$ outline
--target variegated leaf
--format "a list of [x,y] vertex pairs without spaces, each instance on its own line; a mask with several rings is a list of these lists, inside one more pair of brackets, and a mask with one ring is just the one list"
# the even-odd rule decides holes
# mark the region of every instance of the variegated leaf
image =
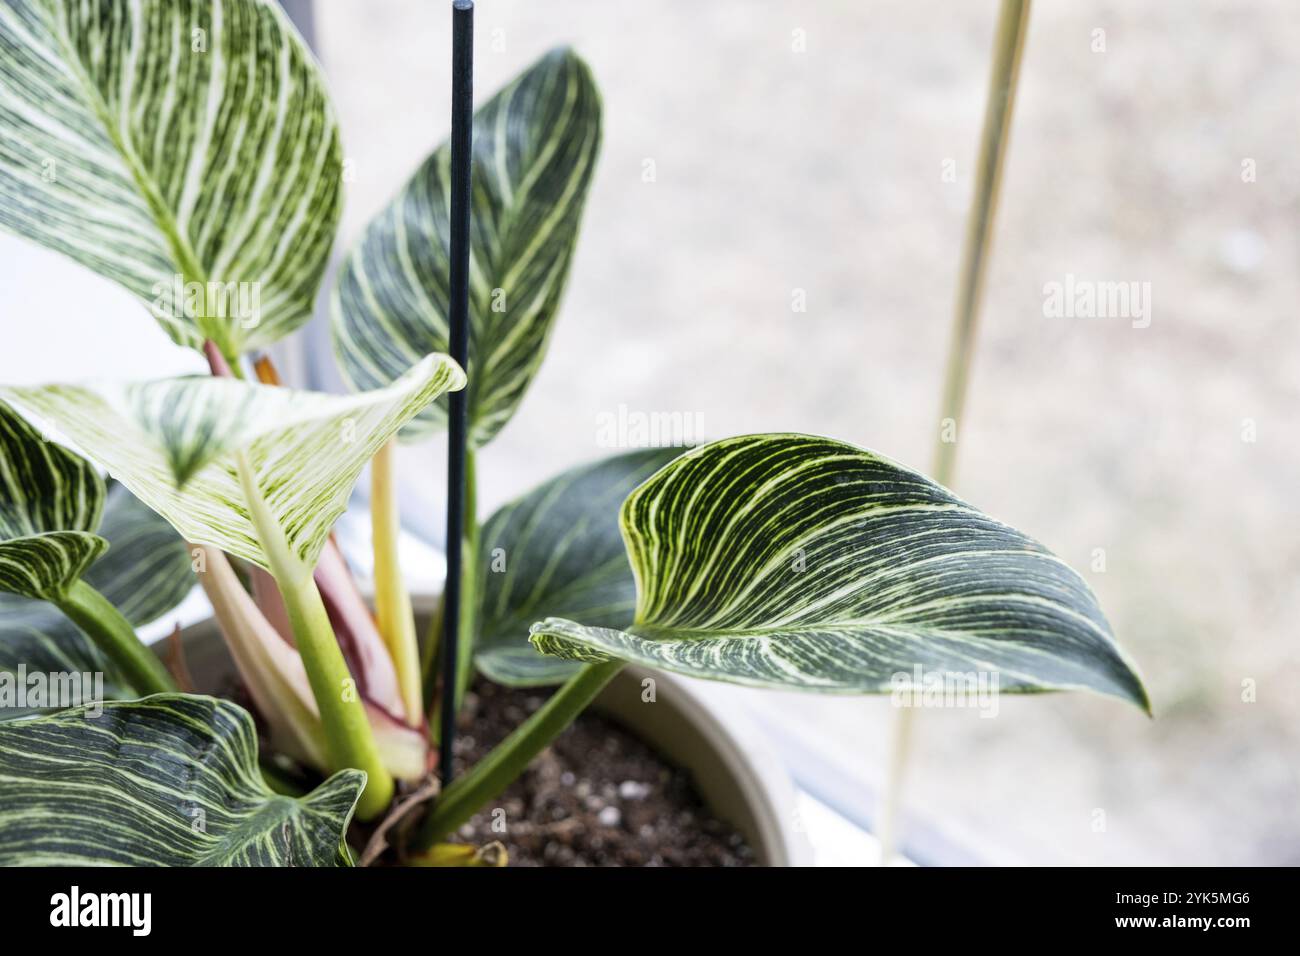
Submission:
[[208,697],[170,694],[105,705],[98,716],[86,708],[0,725],[0,865],[257,866],[332,866],[351,862],[343,840],[366,776],[358,770],[338,772],[309,795],[298,799],[272,793],[258,770],[256,734],[252,718],[235,704]]
[[252,521],[238,473],[238,461],[245,461],[270,512],[284,531],[291,553],[307,567],[314,567],[334,522],[342,514],[357,476],[379,447],[432,400],[447,389],[463,387],[465,374],[445,355],[429,355],[386,388],[350,396],[334,396],[209,377],[184,378],[125,385],[0,388],[0,393],[58,426],[75,444],[174,526],[187,541],[215,546],[270,570]]
[[[181,602],[196,583],[186,546],[168,523],[132,496],[124,487],[115,484],[109,489],[99,530],[110,549],[83,575],[85,580],[121,611],[130,624],[138,626],[155,621]],[[110,659],[59,610],[49,603],[0,593],[0,671],[17,673],[21,666],[29,673],[60,674],[104,674],[104,694],[110,698],[136,696]],[[0,719],[9,719],[19,712],[0,703]]]
[[72,584],[108,545],[96,534],[103,506],[104,484],[89,462],[60,446],[46,441],[12,408],[0,400],[0,591],[37,599],[54,598]]
[[[511,417],[541,361],[566,280],[601,139],[600,97],[586,63],[569,50],[554,50],[478,109],[473,122],[473,192],[470,293],[470,440],[475,447],[486,444]],[[426,160],[391,204],[369,227],[345,260],[332,301],[334,346],[345,378],[357,390],[384,385],[426,353],[448,350],[450,148],[445,143]],[[431,405],[406,432],[406,437],[420,437],[445,424],[445,407]]]
[[12,672],[22,665],[35,670],[48,671],[54,670],[85,671],[103,670],[101,663],[106,659],[57,608],[45,601],[22,597],[9,593],[0,593],[0,672]]
[[176,342],[198,348],[209,337],[229,356],[276,340],[307,320],[325,266],[341,208],[341,146],[318,65],[276,3],[264,0],[0,0],[0,228],[34,240],[115,281],[144,301]]
[[913,685],[917,667],[926,675],[996,673],[1000,690],[1016,692],[1087,688],[1149,706],[1133,664],[1118,647],[1091,592],[1075,572],[1029,537],[981,513],[928,479],[870,451],[829,439],[777,433],[728,439],[697,448],[666,467],[628,496],[621,510],[622,529],[639,587],[634,625],[622,630],[587,626],[555,617],[533,626],[532,642],[541,651],[581,661],[622,659],[695,676],[743,684],[828,692],[883,692]]
[[528,641],[529,625],[541,618],[554,616],[580,620],[590,626],[625,627],[632,624],[636,589],[619,529],[618,508],[624,498],[638,485],[683,452],[681,448],[635,450],[570,470],[498,510],[483,528],[480,548],[481,604],[475,660],[480,672],[501,684],[518,687],[563,683],[580,665],[538,653]]
[[132,495],[126,487],[114,482],[109,487],[99,534],[109,542],[109,551],[89,569],[83,578],[112,603],[131,624],[138,627],[155,621],[181,603],[196,585],[191,555],[185,543],[167,521]]

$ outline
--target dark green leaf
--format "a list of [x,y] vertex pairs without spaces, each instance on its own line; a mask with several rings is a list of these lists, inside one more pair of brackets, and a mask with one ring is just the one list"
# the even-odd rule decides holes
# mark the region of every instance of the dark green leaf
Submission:
[[639,589],[634,625],[623,630],[593,627],[554,617],[533,626],[532,641],[540,650],[574,660],[621,659],[715,680],[825,692],[888,692],[913,683],[912,675],[996,673],[1002,692],[1087,688],[1130,700],[1147,710],[1147,697],[1133,665],[1116,644],[1092,593],[1078,575],[1034,540],[976,510],[925,477],[873,453],[832,439],[774,433],[729,439],[696,448],[670,464],[626,498],[620,518]]
[[110,486],[99,532],[110,544],[108,552],[87,570],[84,579],[110,601],[133,626],[140,626],[153,622],[182,602],[195,585],[190,553],[185,543],[166,520],[134,497],[124,486],[115,483]]
[[[109,490],[100,529],[110,548],[86,573],[85,579],[116,606],[132,625],[138,626],[153,622],[180,603],[195,585],[187,547],[166,521],[139,502],[124,487],[114,484]],[[104,694],[109,698],[135,696],[133,691],[108,658],[56,607],[46,602],[0,593],[0,671],[16,674],[21,665],[28,673],[61,674],[104,674]],[[22,715],[18,709],[0,707],[0,720]]]
[[542,617],[566,617],[599,627],[626,627],[632,623],[636,592],[618,523],[618,507],[635,487],[685,450],[678,447],[628,452],[568,471],[497,511],[482,529],[480,553],[482,602],[478,620],[477,667],[488,677],[507,686],[532,686],[563,683],[580,665],[538,653],[528,641],[529,625]]
[[38,599],[50,599],[64,592],[108,546],[96,533],[103,507],[104,484],[92,466],[79,456],[53,442],[48,442],[12,408],[0,400],[0,591]]
[[0,725],[0,865],[331,866],[349,862],[343,839],[366,775],[356,770],[341,771],[302,799],[274,794],[264,783],[257,764],[256,734],[251,717],[235,704],[206,697],[170,694],[104,705],[101,714],[83,708]]
[[[587,65],[569,50],[554,50],[478,109],[473,124],[473,194],[470,291],[470,442],[475,446],[485,445],[511,417],[542,359],[573,256],[579,225],[601,138],[601,101]],[[445,143],[427,159],[386,210],[373,221],[345,261],[332,299],[334,343],[345,379],[358,391],[385,385],[427,353],[447,351],[450,149]],[[425,410],[405,432],[409,438],[427,434],[446,423],[445,400]]]

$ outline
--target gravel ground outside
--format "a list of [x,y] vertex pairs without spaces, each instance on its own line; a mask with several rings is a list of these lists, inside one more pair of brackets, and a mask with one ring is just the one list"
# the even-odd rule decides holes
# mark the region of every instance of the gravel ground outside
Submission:
[[[956,823],[1021,860],[1051,863],[1300,863],[1300,705],[1296,623],[1300,618],[1300,322],[1300,216],[1300,8],[1290,1],[1240,3],[1169,0],[1140,4],[1039,2],[1033,11],[966,421],[960,423],[957,489],[972,502],[1042,540],[1088,576],[1121,639],[1141,663],[1157,712],[1153,722],[1117,702],[1078,695],[1004,701],[995,721],[965,710],[922,714],[909,796],[916,813]],[[606,100],[605,146],[566,303],[545,364],[517,418],[481,457],[483,507],[490,508],[565,467],[607,453],[596,443],[601,416],[629,411],[686,413],[709,436],[788,429],[833,434],[926,469],[938,425],[938,396],[997,3],[871,2],[483,2],[477,10],[478,89],[486,96],[553,44],[570,43],[591,63]],[[355,171],[343,233],[352,238],[447,130],[449,18],[415,0],[319,3],[319,37]],[[888,701],[780,696],[784,712],[849,749],[860,772],[877,777],[887,740]],[[1044,285],[1065,279],[1150,282],[1150,322],[1044,318]],[[427,447],[407,453],[407,473],[431,470],[436,456]],[[441,489],[418,486],[427,514],[441,510]]]

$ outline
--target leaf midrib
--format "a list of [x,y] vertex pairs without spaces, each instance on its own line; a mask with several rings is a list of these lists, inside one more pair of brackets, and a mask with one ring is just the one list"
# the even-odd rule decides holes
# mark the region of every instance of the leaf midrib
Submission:
[[291,823],[302,814],[303,809],[299,802],[290,797],[274,794],[261,798],[261,805],[253,813],[241,818],[237,824],[226,831],[214,844],[211,850],[194,860],[192,864],[196,866],[227,865],[251,844],[272,834],[275,829]]
[[[50,9],[46,7],[46,17],[69,65],[90,106],[142,194],[160,232],[167,243],[177,266],[188,281],[198,281],[206,287],[208,278],[187,238],[183,236],[174,216],[163,201],[159,186],[143,167],[130,144],[123,140],[104,99],[91,79],[75,49],[65,26]],[[229,356],[230,344],[223,333],[217,343],[223,354]],[[211,334],[222,330],[203,330],[206,335],[216,338]]]
[[[877,628],[901,631],[919,631],[955,640],[968,641],[979,638],[979,634],[970,630],[956,630],[906,621],[896,622],[871,617],[866,618],[839,620],[822,625],[802,624],[755,628],[686,628],[653,624],[637,621],[627,631],[644,640],[677,640],[696,640],[725,637],[730,638],[771,637],[783,634],[796,634],[864,628]],[[1094,621],[1067,605],[1023,594],[1008,594],[1003,597],[1013,597],[1020,602],[1040,605],[1067,614],[1108,641],[1112,639],[1111,635]],[[912,606],[907,610],[914,611],[945,604],[957,604],[969,602],[982,603],[990,599],[990,594],[967,598],[947,598]],[[639,631],[643,628],[662,633],[662,638]]]

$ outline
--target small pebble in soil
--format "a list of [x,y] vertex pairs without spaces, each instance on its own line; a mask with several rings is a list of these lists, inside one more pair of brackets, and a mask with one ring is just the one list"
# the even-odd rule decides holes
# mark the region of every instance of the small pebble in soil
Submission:
[[650,785],[642,782],[629,780],[621,783],[618,790],[619,797],[625,800],[640,800],[649,795],[652,789]]
[[597,820],[602,826],[611,827],[617,827],[621,822],[621,814],[618,808],[610,806],[601,809],[597,816]]
[[[530,765],[529,769],[482,813],[457,831],[461,841],[480,845],[499,840],[506,845],[511,866],[756,866],[752,849],[733,827],[713,817],[700,801],[687,772],[669,765],[646,745],[614,723],[587,711]],[[512,691],[480,680],[466,697],[460,720],[456,752],[459,773],[473,764],[545,701],[535,692]]]

